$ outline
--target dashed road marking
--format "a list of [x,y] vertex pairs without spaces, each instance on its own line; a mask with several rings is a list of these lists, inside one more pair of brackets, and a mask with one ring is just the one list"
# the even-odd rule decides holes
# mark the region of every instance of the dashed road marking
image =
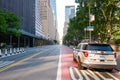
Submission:
[[[106,72],[103,73],[105,74],[104,76],[101,72],[97,71],[93,71],[88,69],[86,70],[78,70],[77,68],[73,67],[69,67],[70,75],[72,79],[73,80],[120,80],[119,78],[118,78],[114,75],[110,73]],[[78,77],[75,76],[78,75]],[[107,76],[106,77],[106,75],[107,75]]]

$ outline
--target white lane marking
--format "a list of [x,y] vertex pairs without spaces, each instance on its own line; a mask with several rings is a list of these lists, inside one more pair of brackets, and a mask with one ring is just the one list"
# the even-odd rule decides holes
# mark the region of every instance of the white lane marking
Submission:
[[57,76],[56,80],[61,80],[61,48],[60,50],[59,61],[58,65]]
[[15,62],[16,61],[1,61],[0,66],[0,68],[6,66]]
[[106,71],[107,74],[116,80],[120,80],[111,74],[107,72]]
[[104,76],[97,72],[94,73],[98,74],[103,80],[114,80],[110,78],[105,78]]
[[[77,80],[74,75],[72,68],[71,66],[70,69],[69,67],[70,73],[72,80]],[[80,80],[80,79],[79,78],[79,80]]]
[[81,72],[86,79],[84,80],[90,80],[88,76],[87,76],[85,71],[83,70],[81,70]]
[[[96,80],[100,80],[99,77],[94,73],[91,70],[87,69],[86,74],[87,74]],[[89,71],[87,72],[87,71]],[[88,72],[90,72],[88,73]],[[90,73],[90,74],[89,74]]]
[[75,70],[77,73],[80,79],[78,80],[83,80],[83,78],[79,71],[75,68]]

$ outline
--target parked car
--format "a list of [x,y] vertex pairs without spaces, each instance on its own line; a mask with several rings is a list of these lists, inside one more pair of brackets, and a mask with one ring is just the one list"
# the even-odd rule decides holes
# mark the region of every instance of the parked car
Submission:
[[104,69],[112,70],[117,65],[116,58],[116,54],[113,50],[109,44],[95,43],[79,43],[77,47],[76,48],[75,50],[74,48],[73,55],[73,60],[78,62],[78,67],[82,69],[89,68]]

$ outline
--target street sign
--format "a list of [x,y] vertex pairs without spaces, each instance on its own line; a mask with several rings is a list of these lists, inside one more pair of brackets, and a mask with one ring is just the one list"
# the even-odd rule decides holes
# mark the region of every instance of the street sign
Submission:
[[92,14],[90,14],[90,20],[88,21],[93,22],[95,20],[95,16]]
[[93,31],[94,30],[94,26],[87,26],[86,30],[89,31]]
[[84,31],[88,30],[86,29],[88,28],[84,28]]

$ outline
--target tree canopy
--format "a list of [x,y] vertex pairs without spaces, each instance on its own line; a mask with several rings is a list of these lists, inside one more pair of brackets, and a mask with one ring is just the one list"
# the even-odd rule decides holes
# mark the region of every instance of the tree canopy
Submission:
[[[95,16],[95,21],[91,22],[91,25],[94,26],[94,31],[92,31],[92,39],[97,39],[97,41],[100,37],[100,41],[103,42],[107,41],[108,39],[108,41],[113,38],[117,35],[118,36],[120,28],[120,8],[118,4],[119,2],[119,0],[84,0],[84,3],[83,0],[79,0],[79,4],[77,8],[76,16],[74,18],[70,19],[69,23],[69,27],[67,33],[64,37],[64,40],[63,41],[69,40],[69,38],[73,39],[72,40],[76,39],[74,40],[80,40],[84,38],[85,37],[85,33],[84,28],[86,28],[89,24],[89,8],[90,10],[90,14],[94,14]],[[88,36],[87,38],[89,38],[89,34],[89,33],[88,31],[86,35]],[[65,37],[70,36],[72,36],[68,38]],[[117,29],[114,28],[116,27]]]
[[1,9],[0,14],[0,32],[7,34],[12,34],[18,36],[20,35],[19,29],[21,28],[20,25],[20,18],[17,16],[12,12],[8,11],[9,12],[3,12]]

